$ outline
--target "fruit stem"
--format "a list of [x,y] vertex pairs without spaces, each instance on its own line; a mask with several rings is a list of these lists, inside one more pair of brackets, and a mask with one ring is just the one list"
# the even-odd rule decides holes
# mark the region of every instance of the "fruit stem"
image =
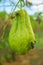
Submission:
[[15,6],[14,10],[14,12],[19,3],[19,0]]
[[22,2],[23,1],[19,0],[20,4],[20,9],[22,9]]
[[18,0],[17,4],[15,5],[14,12],[15,10],[19,3],[20,3],[20,9],[22,9],[22,1],[20,0]]

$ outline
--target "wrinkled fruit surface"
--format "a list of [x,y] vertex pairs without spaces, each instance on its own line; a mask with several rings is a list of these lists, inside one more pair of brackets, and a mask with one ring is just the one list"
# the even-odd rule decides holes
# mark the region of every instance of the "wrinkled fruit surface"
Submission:
[[26,53],[30,48],[31,50],[31,44],[29,43],[33,42],[34,45],[35,38],[34,33],[32,29],[32,28],[28,14],[26,11],[27,10],[18,10],[16,13],[12,23],[12,25],[9,35],[9,43],[14,52],[18,54],[22,54]]

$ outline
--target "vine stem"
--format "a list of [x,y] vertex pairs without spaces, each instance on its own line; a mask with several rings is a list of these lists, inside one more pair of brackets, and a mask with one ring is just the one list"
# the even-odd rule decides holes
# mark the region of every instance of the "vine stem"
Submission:
[[20,4],[20,9],[22,9],[22,2],[23,1],[19,0]]
[[14,12],[19,3],[19,0],[15,6],[14,10]]
[[22,9],[22,1],[20,0],[18,0],[17,4],[16,4],[13,12],[14,12],[20,1],[20,9]]

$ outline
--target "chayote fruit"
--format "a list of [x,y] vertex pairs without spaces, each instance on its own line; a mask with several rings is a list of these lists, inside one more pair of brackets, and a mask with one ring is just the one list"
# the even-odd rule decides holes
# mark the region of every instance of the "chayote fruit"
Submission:
[[34,43],[35,39],[34,33],[32,29],[32,28],[28,14],[26,10],[18,10],[15,14],[15,16],[13,20],[11,28],[9,34],[9,43],[13,51],[18,54],[23,54],[27,52],[28,50],[32,48],[31,46],[31,42]]

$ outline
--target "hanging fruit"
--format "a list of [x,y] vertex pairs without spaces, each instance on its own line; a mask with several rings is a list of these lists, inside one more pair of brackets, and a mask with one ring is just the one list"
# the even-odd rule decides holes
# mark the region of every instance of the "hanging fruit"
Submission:
[[9,35],[9,43],[11,47],[16,53],[21,54],[25,53],[30,49],[32,48],[31,43],[31,41],[33,45],[34,44],[35,38],[34,33],[31,26],[30,20],[28,14],[25,10],[18,10],[15,15],[15,18],[13,20],[11,29]]

